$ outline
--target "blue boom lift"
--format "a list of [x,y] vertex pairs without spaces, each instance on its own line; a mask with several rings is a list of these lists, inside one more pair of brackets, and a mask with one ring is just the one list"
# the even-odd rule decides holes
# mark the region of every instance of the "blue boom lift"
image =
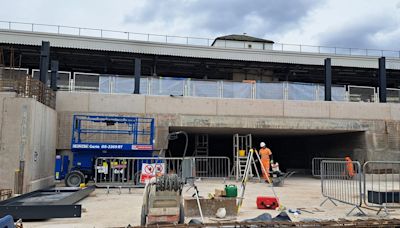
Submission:
[[65,182],[66,186],[77,186],[94,178],[94,164],[97,157],[151,157],[153,152],[154,136],[154,118],[111,116],[78,115],[74,115],[73,120],[72,138],[71,143],[71,148],[73,155],[73,163],[70,172],[66,175]]

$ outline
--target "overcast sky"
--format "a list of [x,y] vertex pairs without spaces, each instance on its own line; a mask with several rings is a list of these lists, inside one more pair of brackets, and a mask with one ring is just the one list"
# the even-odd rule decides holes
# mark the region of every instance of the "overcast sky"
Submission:
[[221,35],[246,33],[253,36],[269,39],[281,43],[321,45],[400,50],[400,0],[253,0],[113,0],[66,0],[62,1],[52,0],[0,0],[1,5],[0,20],[36,23],[40,23],[120,30],[135,32],[214,38]]

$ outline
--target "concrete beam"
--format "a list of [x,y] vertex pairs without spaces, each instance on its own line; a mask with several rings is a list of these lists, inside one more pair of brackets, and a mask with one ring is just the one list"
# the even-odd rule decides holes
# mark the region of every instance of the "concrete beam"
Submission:
[[113,113],[111,112],[132,113],[138,113],[145,114],[145,101],[146,97],[141,95],[135,96],[128,94],[107,94],[95,93],[97,94],[90,93],[88,101],[88,112]]
[[238,99],[217,99],[217,115],[226,116],[241,116],[239,115],[246,116],[280,116],[278,117],[284,116],[283,107],[284,102],[280,100],[260,100]]
[[217,115],[217,99],[202,98],[180,97],[158,96],[146,96],[146,114],[189,114],[212,115]]
[[373,120],[387,120],[391,118],[391,113],[390,106],[386,104],[374,103],[366,103],[358,102],[360,103],[352,102],[330,102],[330,118],[335,119],[350,119]]
[[287,117],[296,117],[317,118],[330,118],[330,103],[328,102],[322,102],[304,101],[298,102],[300,101],[284,101],[284,116]]
[[58,112],[67,111],[85,112],[89,112],[89,97],[90,93],[71,92],[61,91],[57,91],[56,100],[56,108]]

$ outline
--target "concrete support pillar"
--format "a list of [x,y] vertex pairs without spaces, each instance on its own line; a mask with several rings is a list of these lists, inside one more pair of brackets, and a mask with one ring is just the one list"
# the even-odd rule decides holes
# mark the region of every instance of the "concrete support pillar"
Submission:
[[385,61],[385,57],[381,57],[380,59],[379,57],[379,101],[382,103],[386,103],[387,99],[387,87],[386,72]]
[[325,82],[325,101],[330,101],[332,100],[331,97],[332,77],[331,62],[331,60],[332,59],[329,58],[325,59],[324,64]]
[[52,90],[55,91],[57,91],[57,80],[59,76],[58,72],[59,68],[59,62],[55,60],[52,60],[51,63],[51,81],[50,85]]
[[40,58],[40,73],[39,80],[46,85],[47,85],[47,81],[48,79],[47,75],[49,66],[50,50],[50,42],[46,41],[42,41],[41,51]]
[[141,68],[141,59],[137,58],[135,58],[135,66],[134,66],[135,68],[134,73],[135,81],[134,90],[134,94],[140,94],[140,84]]

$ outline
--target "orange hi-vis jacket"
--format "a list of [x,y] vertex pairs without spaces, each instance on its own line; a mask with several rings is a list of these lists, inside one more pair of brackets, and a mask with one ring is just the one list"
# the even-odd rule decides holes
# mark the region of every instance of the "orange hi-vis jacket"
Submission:
[[272,153],[270,149],[266,148],[261,148],[259,151],[261,158],[262,167],[265,167],[262,170],[263,177],[270,182],[269,176],[270,176],[269,172],[270,166],[270,157],[268,156],[272,155]]
[[260,157],[261,155],[261,160],[270,160],[270,157],[268,156],[272,155],[272,153],[270,149],[268,148],[261,148],[259,151]]
[[348,176],[350,177],[354,177],[355,175],[355,173],[353,163],[351,158],[350,157],[346,157],[345,159],[346,163],[346,167]]

